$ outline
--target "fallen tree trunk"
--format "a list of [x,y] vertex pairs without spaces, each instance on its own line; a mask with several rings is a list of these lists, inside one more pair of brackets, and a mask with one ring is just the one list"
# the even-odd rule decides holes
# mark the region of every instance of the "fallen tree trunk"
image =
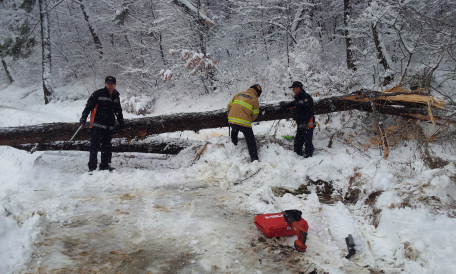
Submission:
[[[374,102],[378,113],[387,114],[425,120],[435,120],[444,119],[448,111],[442,110],[434,110],[430,113],[432,107],[440,107],[444,104],[431,103],[434,99],[427,95],[419,94],[423,98],[408,101],[400,100],[392,100],[397,96],[417,96],[417,94],[403,93],[381,93],[369,91],[361,91],[345,96],[330,97],[315,101],[314,110],[315,115],[352,110],[372,112],[372,106],[367,97],[374,97]],[[121,131],[115,129],[113,138],[125,138],[129,139],[142,138],[149,135],[188,130],[197,131],[204,129],[226,127],[228,126],[226,109],[205,112],[183,113],[125,120],[125,129]],[[78,128],[78,123],[50,123],[31,126],[0,128],[0,145],[16,145],[30,143],[45,143],[69,140]],[[278,103],[272,104],[261,104],[260,113],[256,121],[263,121],[285,119],[291,118],[293,114],[289,111],[281,108]],[[89,139],[89,128],[82,128],[73,141]],[[453,116],[451,122],[456,122]]]
[[[165,142],[161,141],[146,142],[141,143],[135,142],[131,144],[128,143],[123,140],[118,139],[112,141],[112,152],[131,152],[146,153],[165,154],[176,155],[182,150],[200,142],[183,142],[179,140],[173,140]],[[90,141],[77,141],[75,142],[59,142],[27,144],[23,144],[13,145],[12,147],[32,153],[36,151],[90,151]]]

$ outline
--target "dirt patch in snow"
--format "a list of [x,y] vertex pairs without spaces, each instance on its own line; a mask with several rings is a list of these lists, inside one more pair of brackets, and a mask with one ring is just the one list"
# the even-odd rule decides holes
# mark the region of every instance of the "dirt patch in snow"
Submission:
[[338,201],[342,201],[342,196],[334,189],[332,181],[327,182],[319,179],[315,181],[311,180],[312,179],[307,178],[307,184],[300,185],[297,189],[293,190],[278,186],[279,187],[272,187],[271,189],[274,195],[281,198],[284,194],[288,193],[294,195],[310,194],[312,192],[308,188],[311,186],[315,186],[316,192],[320,202],[327,204],[332,204]]

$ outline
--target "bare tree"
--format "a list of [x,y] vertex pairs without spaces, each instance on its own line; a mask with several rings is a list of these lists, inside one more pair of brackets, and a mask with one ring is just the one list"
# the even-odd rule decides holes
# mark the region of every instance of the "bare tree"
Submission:
[[344,24],[345,28],[344,32],[346,49],[346,56],[347,68],[356,71],[356,67],[354,63],[354,56],[353,52],[351,48],[353,44],[348,28],[348,23],[351,13],[351,5],[350,0],[344,0]]
[[48,104],[51,100],[52,95],[53,91],[51,80],[51,51],[50,34],[50,30],[48,14],[48,2],[45,0],[39,0],[40,17],[41,25],[41,33],[42,55],[42,76],[45,104]]

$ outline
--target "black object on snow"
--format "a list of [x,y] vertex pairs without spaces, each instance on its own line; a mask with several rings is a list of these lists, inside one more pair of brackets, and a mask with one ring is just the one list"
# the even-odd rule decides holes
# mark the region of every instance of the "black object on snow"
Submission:
[[346,259],[350,259],[350,257],[356,253],[354,240],[351,234],[348,234],[348,237],[345,238],[346,243],[349,254],[345,256]]
[[292,223],[300,220],[302,215],[302,212],[298,210],[285,210],[284,212],[283,210],[283,215],[288,224],[292,227]]

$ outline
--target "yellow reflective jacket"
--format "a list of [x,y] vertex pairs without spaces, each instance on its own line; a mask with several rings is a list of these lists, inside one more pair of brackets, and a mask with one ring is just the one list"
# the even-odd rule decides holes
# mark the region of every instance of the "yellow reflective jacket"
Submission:
[[248,90],[239,93],[234,96],[227,106],[229,111],[228,118],[228,123],[235,124],[246,127],[251,127],[251,123],[256,119],[259,114],[259,107],[258,96],[256,90],[250,87]]

